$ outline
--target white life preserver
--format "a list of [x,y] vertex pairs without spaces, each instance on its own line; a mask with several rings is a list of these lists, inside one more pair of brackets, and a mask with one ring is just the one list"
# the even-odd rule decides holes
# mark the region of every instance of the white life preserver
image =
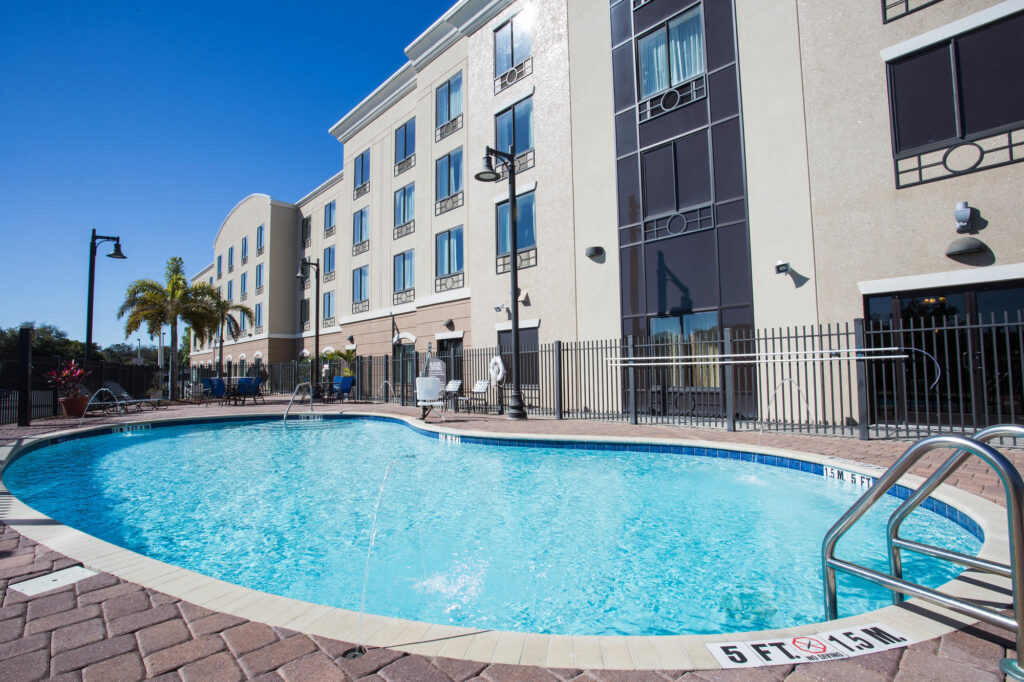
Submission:
[[501,358],[502,357],[496,355],[492,357],[489,363],[488,369],[493,382],[498,383],[502,381],[506,374],[505,367]]

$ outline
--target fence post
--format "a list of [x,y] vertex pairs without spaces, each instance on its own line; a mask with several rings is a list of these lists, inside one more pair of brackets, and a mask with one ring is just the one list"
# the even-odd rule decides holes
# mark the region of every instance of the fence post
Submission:
[[[627,389],[629,394],[630,410],[630,423],[634,425],[638,423],[637,412],[637,407],[636,384],[635,377],[636,369],[632,361],[629,366],[628,377],[628,384]],[[631,360],[635,355],[635,348],[633,335],[627,335],[627,355]]]
[[855,345],[857,352],[856,368],[858,403],[858,436],[860,440],[869,440],[868,422],[869,418],[866,361],[861,352],[865,347],[865,323],[863,318],[856,318],[854,322],[855,338]]
[[555,385],[554,404],[555,418],[559,420],[563,419],[562,390],[561,353],[562,341],[556,340],[554,343],[554,365]]
[[724,383],[725,393],[726,429],[731,432],[736,430],[734,402],[734,365],[732,361],[733,347],[732,328],[724,328],[724,354],[726,358]]
[[18,378],[16,384],[18,388],[18,415],[17,422],[18,426],[31,426],[31,364],[32,360],[31,341],[32,327],[24,326],[19,329],[19,351]]
[[100,387],[104,387],[106,383],[106,361],[101,359],[99,362],[100,384],[99,382]]

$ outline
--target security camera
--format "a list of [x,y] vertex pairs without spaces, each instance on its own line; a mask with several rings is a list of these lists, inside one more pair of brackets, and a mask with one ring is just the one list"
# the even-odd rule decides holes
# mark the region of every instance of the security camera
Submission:
[[775,270],[776,274],[788,274],[790,271],[790,264],[779,259],[775,265]]
[[504,306],[504,304],[500,304],[496,306],[495,305],[494,310],[496,312],[501,312]]

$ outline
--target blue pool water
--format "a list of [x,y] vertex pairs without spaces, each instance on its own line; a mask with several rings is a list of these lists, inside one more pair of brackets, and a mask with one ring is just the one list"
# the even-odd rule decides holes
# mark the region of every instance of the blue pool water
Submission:
[[[145,555],[255,589],[346,609],[358,609],[374,505],[385,469],[393,462],[381,503],[366,604],[369,613],[471,627],[563,634],[651,635],[726,632],[783,627],[823,620],[820,548],[825,531],[858,496],[859,490],[808,473],[736,460],[634,451],[499,446],[439,441],[393,421],[346,419],[284,425],[280,420],[164,427],[135,434],[108,434],[47,446],[20,457],[4,473],[5,484],[22,500],[58,521]],[[898,500],[888,496],[840,542],[838,555],[885,569],[884,522]],[[976,553],[981,543],[962,528],[932,512],[918,510],[904,526],[906,537]],[[888,592],[840,574],[840,616],[888,605]],[[906,572],[913,579],[936,586],[956,575],[952,569],[907,553]]]

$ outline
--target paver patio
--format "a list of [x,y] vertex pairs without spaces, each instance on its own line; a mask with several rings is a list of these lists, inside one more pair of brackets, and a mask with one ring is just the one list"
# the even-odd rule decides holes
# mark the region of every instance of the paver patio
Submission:
[[[529,680],[627,681],[632,680],[785,680],[795,682],[821,680],[1000,680],[999,659],[1016,654],[1010,634],[982,623],[905,648],[828,663],[816,663],[738,671],[622,671],[559,669],[482,663],[377,649],[354,661],[340,657],[352,644],[277,628],[210,610],[104,573],[60,589],[30,598],[7,589],[9,584],[82,563],[51,550],[0,523],[0,593],[4,593],[0,614],[0,681],[51,679],[97,681],[153,679],[170,680],[355,680],[487,680],[491,682]],[[542,419],[514,422],[501,417],[447,413],[445,427],[475,431],[715,440],[813,452],[888,467],[909,443],[769,433],[729,433],[717,430]],[[225,407],[177,406],[155,413],[87,419],[86,425],[207,414],[282,413],[286,400],[271,397],[265,406]],[[995,476],[978,461],[971,461],[949,483],[1003,505],[1001,488]],[[39,420],[30,427],[0,426],[0,446],[75,425],[77,420]],[[356,403],[316,406],[318,412],[367,411],[414,416],[417,409]],[[934,453],[912,472],[925,476],[943,460]],[[1024,451],[1008,451],[1016,466],[1024,466]]]

